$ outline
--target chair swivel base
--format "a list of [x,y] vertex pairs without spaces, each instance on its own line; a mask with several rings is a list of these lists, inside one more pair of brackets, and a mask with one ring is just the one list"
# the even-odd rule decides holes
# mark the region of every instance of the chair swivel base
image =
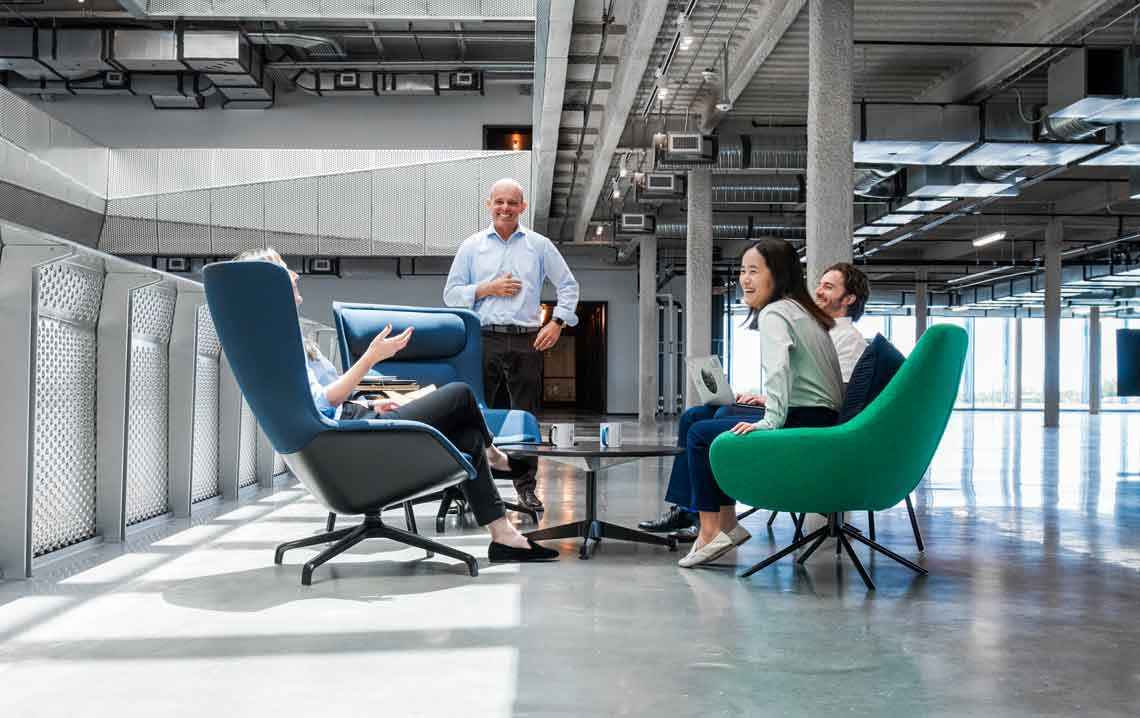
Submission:
[[312,582],[312,575],[316,568],[364,540],[372,538],[385,538],[426,550],[430,556],[433,552],[462,561],[467,567],[471,577],[478,576],[478,563],[474,556],[446,545],[430,540],[413,533],[384,524],[379,514],[365,515],[365,521],[356,527],[340,529],[281,544],[276,549],[274,561],[278,565],[282,564],[285,552],[293,549],[330,542],[336,542],[303,565],[301,576],[302,585],[309,586]]
[[852,547],[849,539],[853,539],[922,575],[929,575],[927,570],[864,536],[860,530],[848,523],[839,524],[838,514],[831,514],[827,525],[797,539],[789,546],[772,555],[740,574],[742,578],[750,576],[792,553],[806,546],[807,550],[796,561],[801,565],[829,538],[835,538],[837,542],[837,555],[841,549],[845,550],[866,586],[870,590],[875,590],[875,585]]
[[[459,489],[448,489],[436,495],[426,498],[430,499],[439,498],[440,504],[436,519],[436,533],[441,534],[445,532],[446,517],[450,514],[462,515],[470,510],[462,493]],[[538,524],[538,516],[536,511],[519,504],[503,501],[504,509],[528,515],[534,523]]]

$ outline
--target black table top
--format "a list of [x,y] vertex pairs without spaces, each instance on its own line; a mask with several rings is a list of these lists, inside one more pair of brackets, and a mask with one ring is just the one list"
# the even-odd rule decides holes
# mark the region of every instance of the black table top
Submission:
[[558,447],[548,443],[521,443],[495,444],[498,448],[517,456],[598,458],[600,457],[627,458],[673,456],[683,453],[684,449],[674,445],[656,444],[624,443],[618,447],[603,447],[595,441],[584,440],[575,443],[574,447]]

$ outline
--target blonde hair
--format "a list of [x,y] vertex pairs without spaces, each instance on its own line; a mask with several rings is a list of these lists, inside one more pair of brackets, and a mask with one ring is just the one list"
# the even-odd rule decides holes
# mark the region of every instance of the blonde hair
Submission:
[[[273,246],[244,251],[235,257],[233,261],[265,261],[273,263],[288,269],[287,265],[278,251]],[[305,354],[310,359],[318,359],[324,357],[317,343],[304,336],[304,331],[302,326],[302,336]]]

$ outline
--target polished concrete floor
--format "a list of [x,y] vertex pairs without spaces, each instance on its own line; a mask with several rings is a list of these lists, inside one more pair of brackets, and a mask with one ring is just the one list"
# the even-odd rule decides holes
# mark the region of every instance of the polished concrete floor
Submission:
[[[606,540],[588,562],[577,559],[574,542],[561,543],[562,561],[540,565],[488,565],[480,529],[450,523],[443,540],[481,555],[481,574],[472,580],[458,564],[379,540],[361,546],[318,572],[313,587],[299,586],[299,564],[313,552],[298,549],[281,568],[271,562],[275,544],[319,530],[325,512],[296,484],[205,509],[191,522],[161,522],[133,535],[126,545],[97,548],[40,567],[34,580],[0,582],[0,716],[362,715],[569,716],[652,715],[1136,716],[1140,698],[1140,440],[1140,415],[1063,415],[1061,429],[1044,430],[1041,413],[957,413],[915,501],[927,543],[925,579],[879,557],[866,561],[879,589],[869,594],[850,565],[821,550],[800,570],[788,559],[746,580],[735,574],[789,540],[792,526],[783,516],[768,534],[762,512],[746,521],[755,539],[713,568],[683,571],[666,549]],[[603,517],[629,525],[660,510],[668,466],[660,460],[645,460],[603,473],[599,501]],[[545,525],[580,516],[584,482],[574,468],[542,464],[540,494],[548,506]],[[904,508],[877,515],[879,539],[909,557],[917,557]],[[433,506],[422,506],[420,529],[431,536]],[[662,425],[655,434],[668,441],[672,426]]]

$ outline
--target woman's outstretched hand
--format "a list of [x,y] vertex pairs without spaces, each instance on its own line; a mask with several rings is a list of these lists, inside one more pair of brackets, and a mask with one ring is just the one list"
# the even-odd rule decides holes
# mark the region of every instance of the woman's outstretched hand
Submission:
[[730,429],[730,432],[736,435],[745,435],[757,430],[754,424],[747,422],[740,422]]
[[372,341],[365,353],[366,357],[374,364],[387,360],[405,348],[410,340],[413,331],[413,327],[408,327],[405,331],[393,337],[389,336],[392,330],[391,325],[387,325]]

